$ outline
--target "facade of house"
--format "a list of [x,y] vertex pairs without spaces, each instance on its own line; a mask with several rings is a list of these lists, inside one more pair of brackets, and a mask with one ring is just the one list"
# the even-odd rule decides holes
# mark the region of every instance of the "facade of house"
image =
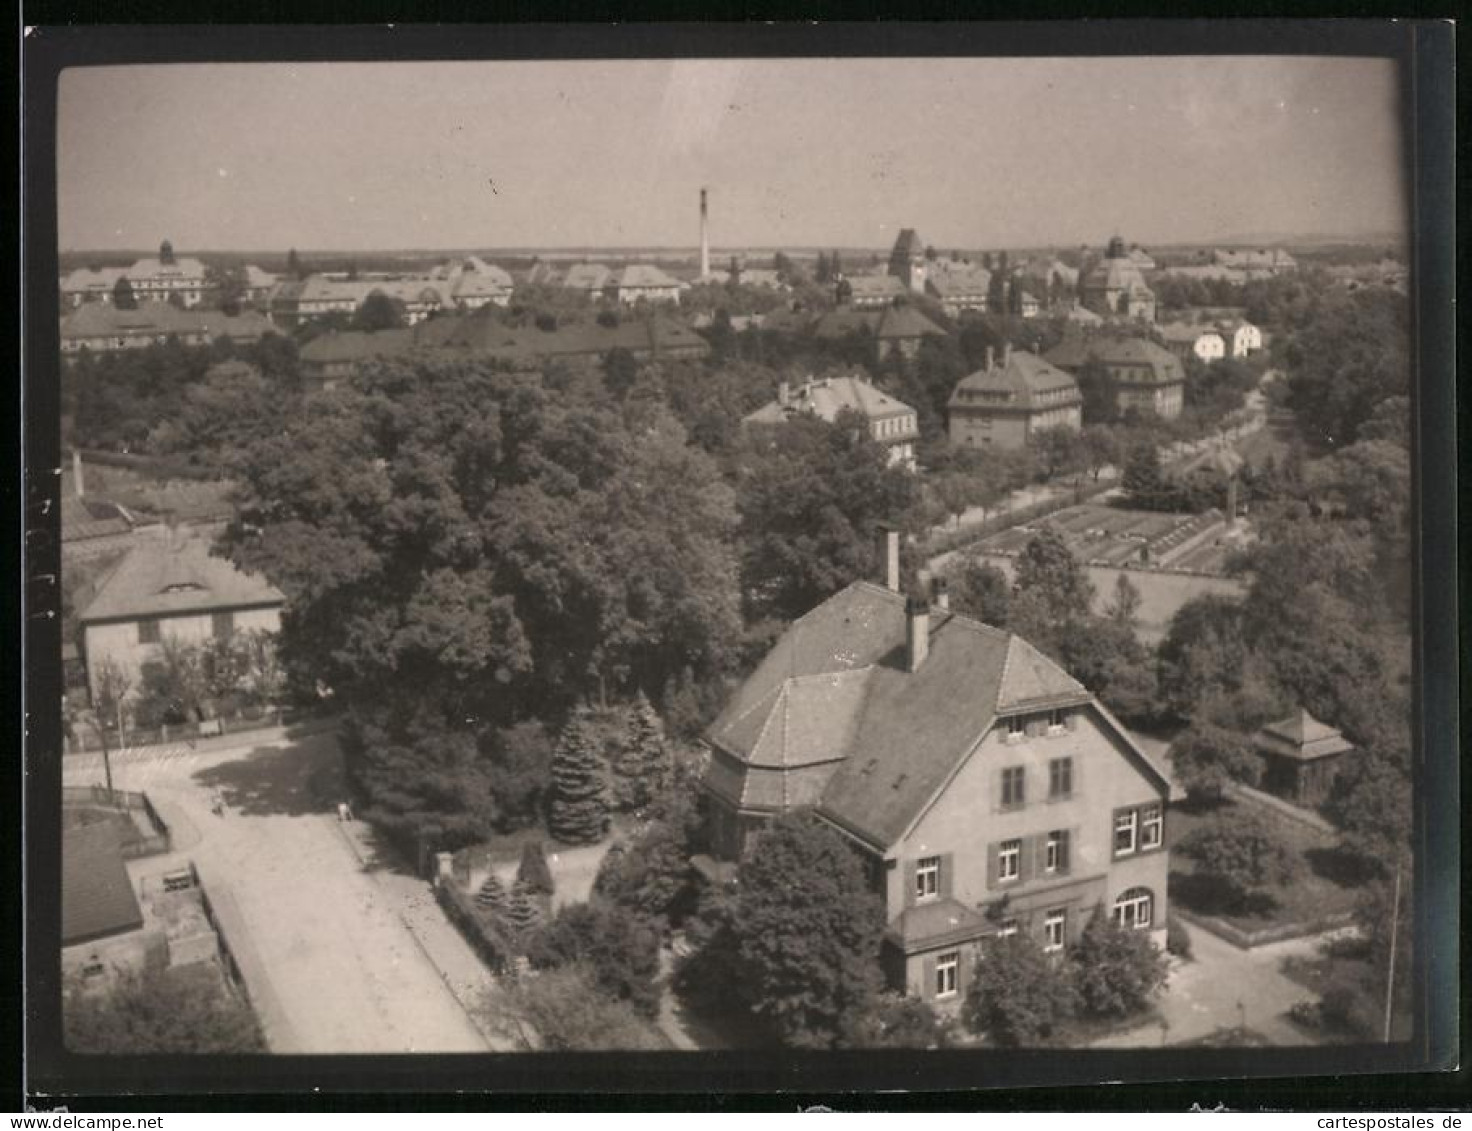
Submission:
[[938,299],[946,313],[954,318],[967,311],[986,312],[989,305],[992,274],[983,267],[946,261],[944,269],[930,271],[926,283],[927,293]]
[[165,639],[195,644],[253,630],[278,633],[285,596],[262,577],[242,572],[224,558],[211,556],[205,539],[173,531],[167,541],[138,543],[99,586],[96,595],[78,617],[89,691],[96,704],[101,670],[110,663],[129,681],[129,698],[140,693],[146,668],[157,661]]
[[1184,406],[1185,372],[1179,358],[1168,350],[1146,339],[1105,335],[1072,335],[1044,355],[1052,365],[1075,375],[1087,361],[1098,360],[1108,370],[1116,388],[1116,408],[1122,414],[1132,410],[1169,419],[1179,416]]
[[1242,319],[1221,322],[1218,331],[1224,339],[1227,356],[1234,358],[1248,357],[1260,351],[1263,347],[1261,330],[1256,326]]
[[820,339],[839,340],[854,334],[872,337],[877,360],[882,361],[893,354],[912,359],[918,354],[921,342],[928,336],[944,336],[944,331],[913,307],[902,305],[866,310],[843,306],[822,315],[810,325],[811,332]]
[[649,264],[629,264],[616,274],[613,284],[616,298],[621,304],[632,304],[639,301],[678,304],[684,284],[656,266]]
[[883,899],[887,924],[882,959],[890,985],[947,1009],[964,999],[980,948],[999,935],[1024,931],[1058,954],[1077,936],[1097,908],[1163,946],[1167,912],[1166,777],[1100,703],[1054,663],[1016,636],[899,592],[897,534],[886,534],[884,585],[856,581],[792,624],[705,735],[711,755],[704,782],[712,856],[738,861],[762,826],[784,811],[806,808],[844,835],[864,857],[872,889]]
[[1288,718],[1264,725],[1256,735],[1255,746],[1264,763],[1263,788],[1299,805],[1314,807],[1328,799],[1335,780],[1355,749],[1338,730],[1321,722],[1301,708]]
[[250,344],[277,329],[266,317],[251,309],[232,316],[216,310],[181,309],[168,302],[155,300],[140,304],[133,310],[119,309],[110,304],[87,303],[63,317],[60,324],[60,343],[63,354],[105,353],[144,348],[174,338],[187,345],[202,345],[224,337],[238,344]]
[[1084,305],[1104,317],[1154,322],[1156,313],[1156,302],[1154,294],[1146,283],[1140,268],[1129,255],[1122,240],[1116,236],[1110,242],[1104,258],[1085,273],[1080,284],[1081,300]]
[[1295,259],[1282,248],[1266,249],[1219,249],[1213,249],[1212,260],[1216,265],[1242,271],[1248,279],[1268,277],[1296,270],[1298,265]]
[[1227,354],[1227,346],[1222,334],[1212,327],[1182,323],[1169,323],[1157,328],[1168,349],[1184,358],[1193,356],[1203,362],[1208,363],[1223,359]]
[[176,258],[170,245],[165,240],[158,256],[140,259],[127,268],[81,268],[68,273],[61,281],[62,304],[73,307],[93,302],[111,305],[118,280],[126,277],[136,301],[165,301],[176,295],[186,307],[195,307],[203,300],[205,289],[205,267],[200,260],[188,257]]
[[268,303],[270,295],[279,282],[278,277],[251,264],[244,266],[245,286],[245,298],[250,303],[264,305]]
[[861,373],[823,377],[805,382],[793,389],[785,380],[780,386],[777,398],[745,417],[742,423],[747,426],[779,425],[799,414],[811,415],[832,423],[845,410],[856,412],[868,419],[871,436],[888,450],[889,464],[915,470],[914,444],[919,437],[917,412],[914,408],[880,391]]
[[1074,377],[1032,353],[1008,347],[1003,350],[999,365],[989,350],[986,367],[967,376],[958,383],[949,400],[949,435],[953,445],[1020,449],[1040,430],[1056,427],[1081,428],[1082,397]]

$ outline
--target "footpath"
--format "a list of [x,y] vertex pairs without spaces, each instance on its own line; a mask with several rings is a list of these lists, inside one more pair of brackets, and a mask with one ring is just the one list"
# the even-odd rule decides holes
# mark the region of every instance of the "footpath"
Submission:
[[447,918],[434,897],[430,884],[408,871],[365,821],[339,821],[335,815],[322,815],[321,820],[334,823],[365,872],[371,878],[389,908],[397,916],[492,1051],[515,1051],[514,1044],[488,1024],[485,1015],[495,987],[495,978],[453,924]]

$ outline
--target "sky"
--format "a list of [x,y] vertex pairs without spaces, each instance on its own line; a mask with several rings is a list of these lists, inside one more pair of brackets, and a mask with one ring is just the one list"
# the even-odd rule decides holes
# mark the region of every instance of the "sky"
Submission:
[[1363,234],[1402,230],[1405,221],[1395,72],[1389,61],[1351,58],[1150,56],[1137,58],[688,60],[180,65],[67,69],[60,79],[57,159],[59,240],[63,250],[147,249],[168,237],[178,251],[625,246],[693,247],[698,242],[698,190],[709,187],[714,247],[884,247],[906,226],[940,250],[1100,244],[1116,233],[1145,246],[1216,240],[1242,233]]

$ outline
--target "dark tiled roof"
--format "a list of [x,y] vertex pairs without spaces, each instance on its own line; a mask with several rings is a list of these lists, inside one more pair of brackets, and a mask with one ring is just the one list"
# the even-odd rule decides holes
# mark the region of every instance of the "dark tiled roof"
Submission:
[[1303,761],[1307,761],[1345,752],[1354,748],[1338,730],[1319,721],[1305,710],[1301,708],[1290,717],[1265,725],[1260,732],[1260,737],[1269,749]]
[[952,408],[984,406],[1029,409],[1045,394],[1062,392],[1068,394],[1062,400],[1049,402],[1053,405],[1082,402],[1074,378],[1066,372],[1029,351],[1012,348],[1003,363],[979,370],[963,378],[954,389],[949,403]]
[[866,331],[879,340],[914,339],[930,335],[943,336],[944,332],[917,310],[907,305],[876,310],[862,310],[844,307],[823,314],[810,326],[814,336],[824,339],[840,339],[850,334]]
[[1154,342],[1142,338],[1107,335],[1091,336],[1071,335],[1046,353],[1044,358],[1059,368],[1075,370],[1093,357],[1110,367],[1144,367],[1150,370],[1150,381],[1158,386],[1184,382],[1184,371],[1178,358],[1168,350]]
[[261,576],[244,573],[227,560],[212,555],[204,538],[185,536],[172,548],[165,542],[137,544],[100,587],[98,593],[79,618],[81,623],[208,611],[284,605],[284,595]]
[[901,230],[892,251],[892,256],[920,257],[924,255],[924,246],[915,229],[906,228]]
[[928,946],[938,946],[973,938],[988,929],[987,921],[981,913],[950,897],[916,904],[907,908],[889,924],[886,935],[906,951]]
[[64,828],[62,850],[62,944],[66,946],[102,938],[136,929],[143,925],[143,916],[121,855],[121,834],[116,821],[109,821]]
[[916,673],[905,671],[906,602],[902,595],[866,582],[855,582],[794,623],[731,700],[706,735],[719,752],[712,760],[711,789],[740,804],[771,809],[810,803],[836,823],[877,846],[888,846],[902,834],[1001,711],[1089,702],[1089,695],[1078,683],[1016,636],[939,609],[930,616],[928,657]]
[[775,399],[744,418],[747,423],[781,423],[795,414],[807,413],[832,423],[845,408],[857,412],[872,420],[915,414],[914,408],[882,392],[861,376],[832,376],[804,383],[792,391],[788,405],[784,407]]

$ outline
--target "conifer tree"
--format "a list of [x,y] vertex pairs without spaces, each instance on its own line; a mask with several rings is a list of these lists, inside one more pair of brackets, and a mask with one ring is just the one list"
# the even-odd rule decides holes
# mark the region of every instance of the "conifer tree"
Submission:
[[555,884],[540,841],[532,841],[524,845],[516,877],[516,882],[525,884],[531,891],[540,896],[551,896],[555,889]]
[[524,938],[544,921],[544,916],[541,904],[535,893],[525,882],[518,880],[512,887],[507,903],[505,918],[506,923],[519,937]]
[[504,916],[508,910],[509,898],[505,887],[495,873],[491,872],[478,890],[475,899],[476,904],[482,909],[498,916]]
[[565,726],[553,755],[551,770],[552,796],[549,811],[549,831],[560,841],[571,844],[595,843],[606,833],[609,817],[604,768],[586,711],[580,709]]
[[620,810],[635,811],[643,809],[655,797],[668,781],[670,762],[662,721],[641,690],[628,712],[624,736],[615,754],[613,784],[615,803]]

